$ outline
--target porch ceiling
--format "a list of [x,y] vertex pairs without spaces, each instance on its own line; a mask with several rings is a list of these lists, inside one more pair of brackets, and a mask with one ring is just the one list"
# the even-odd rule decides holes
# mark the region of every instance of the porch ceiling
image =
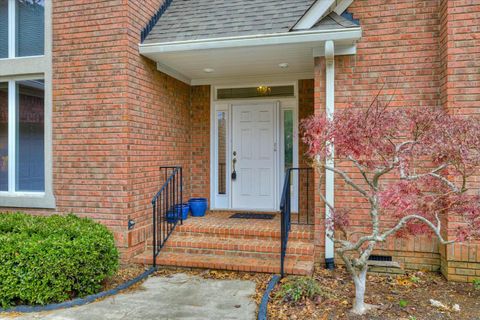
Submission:
[[156,62],[159,70],[191,85],[209,84],[222,79],[264,77],[289,77],[298,79],[305,78],[313,78],[314,70],[314,56],[324,56],[324,43],[328,40],[335,40],[335,55],[355,54],[355,41],[361,37],[361,28],[352,28],[347,30],[333,30],[329,32],[308,32],[285,36],[259,37],[251,37],[240,39],[216,40],[141,45],[140,53]]

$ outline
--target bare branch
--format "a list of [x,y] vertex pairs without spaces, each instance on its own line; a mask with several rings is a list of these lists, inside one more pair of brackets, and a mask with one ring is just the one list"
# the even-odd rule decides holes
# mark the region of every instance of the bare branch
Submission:
[[365,242],[374,241],[378,242],[380,241],[384,241],[378,237],[374,235],[367,235],[369,236],[364,236],[359,238],[355,244],[351,243],[351,245],[349,246],[343,246],[343,248],[340,248],[336,251],[342,252],[353,251],[357,251]]
[[[430,175],[443,182],[444,183],[451,189],[456,193],[460,193],[460,189],[453,183],[443,176],[440,175],[436,173],[430,173]],[[445,166],[446,168],[446,165]]]
[[320,196],[321,199],[332,212],[334,212],[334,208],[332,204],[328,202],[328,201],[322,192],[319,192]]
[[337,252],[341,258],[344,262],[347,270],[352,276],[355,279],[359,278],[358,277],[352,264],[349,258],[347,257],[346,256],[344,252],[341,252],[337,250]]
[[352,187],[370,201],[373,201],[367,192],[367,191],[362,188],[357,184],[343,171],[336,168],[333,168],[329,166],[323,165],[322,165],[325,169],[336,173],[342,177],[346,183]]
[[401,175],[401,179],[410,181],[417,180],[426,176],[431,176],[439,180],[445,184],[452,190],[456,193],[460,193],[460,189],[453,183],[443,176],[437,173],[449,166],[447,165],[449,164],[442,164],[442,165],[427,173],[414,175],[406,175],[402,169],[400,173]]
[[373,241],[369,243],[367,247],[363,252],[358,259],[359,266],[365,266],[367,263],[368,259],[372,252],[375,246],[376,242]]
[[450,244],[455,241],[447,241],[442,237],[440,228],[441,224],[440,225],[440,220],[437,215],[437,227],[431,221],[424,217],[419,215],[410,215],[402,218],[397,224],[397,225],[382,234],[380,237],[383,242],[389,236],[395,233],[405,226],[410,220],[419,220],[426,224],[435,234],[438,238],[442,244]]
[[365,171],[363,166],[355,159],[350,156],[348,156],[348,158],[354,165],[359,171],[362,175],[367,184],[373,189],[376,190],[376,189],[368,177]]

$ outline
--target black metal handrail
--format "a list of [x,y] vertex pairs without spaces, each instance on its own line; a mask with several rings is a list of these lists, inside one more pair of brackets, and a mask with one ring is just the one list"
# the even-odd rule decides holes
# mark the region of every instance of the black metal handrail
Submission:
[[[313,172],[312,168],[290,168],[286,170],[280,205],[281,217],[281,262],[280,260],[281,275],[283,279],[285,272],[284,267],[287,248],[288,244],[289,234],[291,230],[291,224],[313,224],[313,213],[309,212],[314,209],[310,204],[310,192],[314,190],[310,188],[310,181],[314,179],[309,177]],[[297,217],[296,221],[292,221],[291,203],[292,197],[291,193],[292,179],[293,172],[298,172],[297,180],[298,186],[298,199],[297,203],[298,207]],[[300,201],[300,195],[303,195],[306,202]],[[306,173],[302,177],[300,173]],[[302,207],[305,203],[305,210]],[[304,186],[306,190],[302,190]]]
[[164,176],[165,182],[161,188],[152,199],[153,215],[153,267],[156,267],[156,259],[161,250],[178,223],[183,224],[182,212],[183,196],[183,176],[182,167],[178,166],[165,166],[160,168],[160,172],[165,171]]

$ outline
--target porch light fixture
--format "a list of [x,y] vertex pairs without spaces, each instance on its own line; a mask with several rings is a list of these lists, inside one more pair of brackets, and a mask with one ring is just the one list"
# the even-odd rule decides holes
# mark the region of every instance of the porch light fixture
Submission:
[[215,70],[212,68],[206,68],[202,70],[206,73],[213,73]]
[[257,90],[256,88],[258,94],[263,95],[269,95],[271,92],[271,88],[267,86],[259,86],[258,88],[257,86]]
[[281,63],[278,65],[281,69],[285,69],[289,67],[289,64],[287,63]]

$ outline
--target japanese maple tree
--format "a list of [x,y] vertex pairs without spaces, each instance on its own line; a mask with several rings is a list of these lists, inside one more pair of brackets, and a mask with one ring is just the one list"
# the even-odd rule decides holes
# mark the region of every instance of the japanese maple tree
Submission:
[[[359,235],[352,224],[352,218],[363,209],[352,209],[338,208],[328,202],[324,194],[320,195],[333,216],[325,222],[330,229],[327,233],[334,243],[336,252],[353,278],[356,294],[352,312],[362,314],[372,308],[364,302],[369,257],[376,246],[391,237],[409,234],[418,235],[431,232],[443,245],[480,236],[480,197],[478,192],[480,181],[480,122],[478,118],[451,115],[438,108],[393,108],[379,101],[378,96],[368,108],[348,108],[337,111],[332,115],[317,115],[303,121],[304,139],[314,166],[321,176],[327,171],[331,171],[364,199],[369,212],[369,219],[364,221],[362,227],[370,230]],[[461,218],[453,236],[441,228],[447,215],[454,215]]]

